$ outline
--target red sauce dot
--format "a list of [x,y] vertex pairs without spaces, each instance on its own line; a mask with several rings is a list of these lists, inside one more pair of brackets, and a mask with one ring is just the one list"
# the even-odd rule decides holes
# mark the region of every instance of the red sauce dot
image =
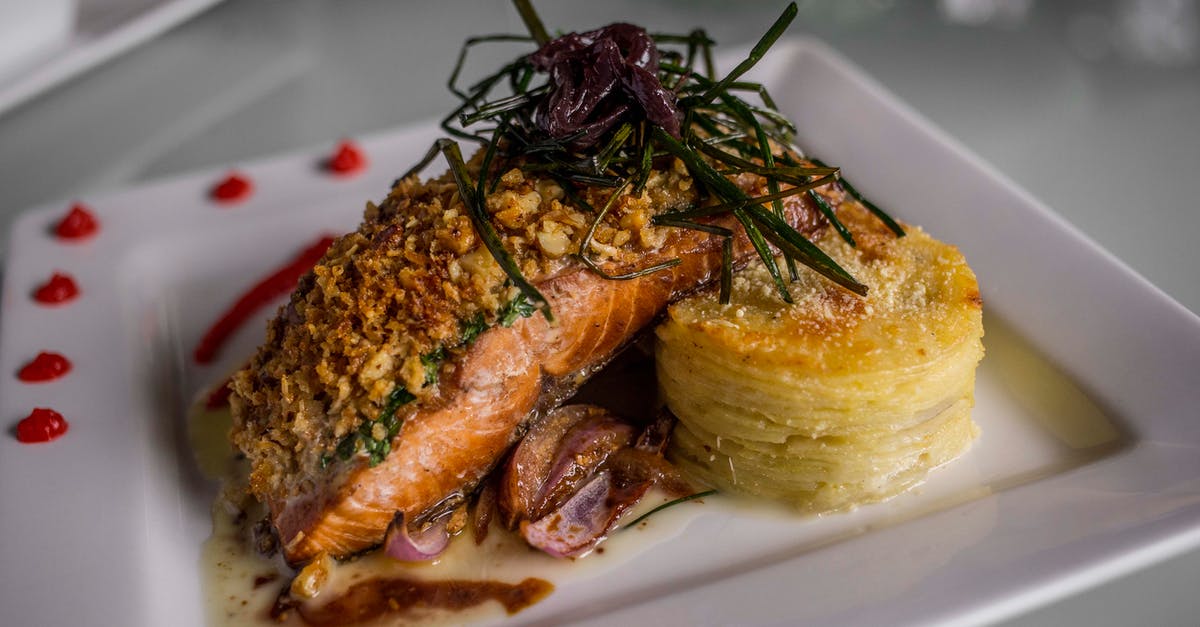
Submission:
[[327,162],[327,168],[332,172],[339,175],[349,175],[363,170],[367,164],[366,154],[353,142],[347,140],[341,142]]
[[23,443],[37,443],[51,441],[65,434],[69,430],[69,425],[62,415],[53,410],[45,408],[35,408],[29,415],[18,423],[16,431],[17,439]]
[[67,374],[71,369],[71,363],[63,355],[49,352],[41,352],[31,361],[21,368],[17,375],[20,380],[26,382],[42,382],[54,380]]
[[249,196],[253,190],[253,185],[250,179],[239,173],[235,172],[231,172],[228,176],[211,189],[211,197],[221,203],[231,203],[243,200]]
[[34,297],[37,302],[50,305],[64,303],[72,300],[78,296],[79,288],[72,277],[64,273],[55,272],[47,282],[37,288],[34,293]]
[[59,238],[69,240],[80,240],[91,236],[98,231],[99,224],[95,217],[86,206],[80,203],[75,203],[67,214],[55,227],[55,233]]

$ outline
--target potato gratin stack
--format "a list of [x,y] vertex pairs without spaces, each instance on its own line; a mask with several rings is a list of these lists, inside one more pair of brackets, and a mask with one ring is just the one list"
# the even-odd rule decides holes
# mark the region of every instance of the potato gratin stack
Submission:
[[858,242],[853,249],[831,229],[813,241],[871,290],[862,299],[802,268],[800,281],[788,285],[796,304],[783,303],[763,265],[753,265],[735,275],[731,304],[720,305],[714,292],[694,296],[672,306],[665,322],[658,329],[657,368],[666,403],[679,418],[672,449],[673,459],[683,470],[723,491],[778,499],[807,511],[824,512],[888,498],[921,481],[930,470],[964,453],[979,431],[970,418],[975,370],[983,354],[981,301],[975,276],[958,250],[911,226],[906,237],[897,238],[855,201],[838,194],[830,199]]

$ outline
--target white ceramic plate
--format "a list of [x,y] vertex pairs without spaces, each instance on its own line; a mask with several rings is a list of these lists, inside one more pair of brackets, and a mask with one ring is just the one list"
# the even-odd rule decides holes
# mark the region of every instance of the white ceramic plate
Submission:
[[[152,38],[222,0],[76,0],[75,17],[66,34],[61,40],[54,40],[11,65],[6,63],[0,69],[0,113],[25,101]],[[43,0],[25,0],[29,5],[23,9],[28,10]]]
[[[578,621],[600,624],[889,624],[977,623],[1005,617],[1200,544],[1200,385],[1200,321],[902,105],[823,45],[802,39],[778,47],[756,72],[799,125],[801,146],[843,169],[859,189],[897,215],[961,247],[979,275],[985,300],[988,354],[979,370],[976,417],[985,432],[973,450],[912,493],[847,514],[807,519],[711,504],[667,510],[651,521],[659,529],[683,529],[626,561],[601,555],[614,563],[563,585],[545,601],[511,619],[514,624]],[[102,232],[84,244],[60,244],[47,231],[67,210],[67,201],[31,211],[14,225],[0,322],[0,415],[7,431],[0,439],[0,551],[8,568],[0,571],[0,603],[6,619],[22,624],[183,625],[203,622],[198,555],[209,530],[210,485],[199,478],[188,451],[182,421],[186,402],[246,357],[263,333],[259,320],[243,329],[216,365],[194,365],[190,353],[203,331],[238,294],[323,231],[353,229],[365,200],[378,198],[436,136],[435,129],[421,126],[362,141],[372,161],[369,171],[348,180],[327,175],[318,166],[325,148],[238,166],[256,182],[256,194],[236,206],[215,205],[206,194],[226,169],[208,171],[85,200],[102,220]],[[53,406],[72,422],[69,434],[47,445],[19,445],[10,428],[34,406]],[[40,350],[59,350],[74,361],[75,370],[62,381],[35,385],[19,383],[13,374]],[[55,270],[71,272],[82,286],[82,298],[66,307],[43,308],[30,301],[31,290]]]

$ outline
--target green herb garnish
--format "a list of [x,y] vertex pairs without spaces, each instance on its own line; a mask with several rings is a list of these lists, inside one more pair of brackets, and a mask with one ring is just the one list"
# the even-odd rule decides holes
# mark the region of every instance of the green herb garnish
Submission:
[[[361,446],[368,453],[370,466],[375,466],[382,462],[391,449],[391,441],[399,432],[403,422],[397,415],[399,408],[417,399],[405,387],[397,385],[389,395],[380,416],[375,421],[365,421],[354,431],[346,435],[338,444],[335,449],[336,456],[345,462],[356,454]],[[321,467],[325,469],[333,460],[331,455],[321,457]],[[380,433],[376,433],[376,426],[381,427]]]
[[[766,87],[743,79],[782,35],[798,12],[792,2],[742,61],[729,73],[718,78],[712,59],[713,40],[700,28],[686,34],[655,33],[622,23],[552,39],[528,0],[513,0],[531,35],[497,34],[466,40],[447,83],[460,103],[440,124],[451,137],[479,144],[484,149],[477,175],[469,170],[456,140],[438,139],[421,161],[401,178],[419,173],[440,154],[447,162],[474,229],[518,293],[496,313],[493,323],[507,327],[539,310],[551,322],[550,303],[523,274],[492,223],[484,199],[499,182],[498,160],[519,160],[524,170],[544,173],[561,184],[568,200],[594,217],[574,257],[597,275],[613,280],[633,279],[678,265],[678,258],[620,274],[610,274],[588,255],[593,235],[621,194],[642,194],[651,171],[673,157],[683,162],[702,193],[702,204],[654,216],[656,226],[697,230],[722,239],[721,303],[730,301],[735,230],[710,223],[715,216],[730,215],[738,222],[784,300],[792,303],[786,281],[797,279],[796,261],[858,295],[868,290],[785,220],[783,200],[804,193],[845,241],[854,246],[854,239],[816,188],[835,184],[861,203],[899,237],[905,233],[898,223],[863,196],[833,168],[815,159],[804,161],[785,151],[793,149],[794,126],[780,113]],[[345,460],[364,450],[373,466],[384,460],[401,426],[396,411],[416,397],[402,386],[395,387],[377,420],[363,422],[320,461],[323,468],[336,457]],[[474,47],[495,42],[530,42],[538,48],[503,65],[499,70],[465,87],[458,85],[466,57]],[[435,384],[448,350],[470,345],[491,326],[482,312],[460,321],[459,343],[440,346],[421,357],[426,385]],[[767,193],[751,197],[729,179],[748,172],[767,178]],[[607,187],[614,191],[598,210],[584,200],[580,187]],[[710,490],[666,503],[635,520],[631,525],[666,507],[714,493]],[[607,85],[588,84],[595,74],[609,77]],[[775,259],[775,250],[783,253],[787,279]],[[578,73],[572,70],[587,65],[607,72]],[[617,44],[615,48],[595,47],[601,41]],[[747,94],[756,96],[761,105],[743,98]]]
[[510,327],[515,323],[518,318],[528,318],[537,310],[528,300],[523,293],[519,293],[503,307],[500,313],[499,322],[503,327]]
[[713,495],[718,491],[714,489],[709,490],[678,498],[660,505],[643,514],[628,524],[623,528],[632,528],[652,515],[660,511],[679,504]]
[[480,334],[487,330],[488,325],[484,316],[482,313],[477,313],[470,318],[460,321],[460,336],[462,345],[468,345],[474,342]]
[[[379,417],[373,421],[365,421],[354,431],[343,437],[336,446],[333,454],[325,455],[320,459],[320,467],[325,468],[337,458],[348,460],[361,449],[369,455],[371,467],[379,464],[391,451],[391,441],[399,432],[402,422],[396,415],[400,407],[416,400],[415,396],[402,386],[397,386],[389,396]],[[531,317],[536,309],[526,298],[524,294],[519,293],[506,303],[497,314],[496,323],[509,328],[518,319]],[[440,367],[449,354],[444,345],[419,357],[425,372],[425,385],[432,385],[438,381]],[[458,346],[469,346],[490,326],[481,312],[471,318],[461,322],[461,331]],[[381,425],[383,437],[376,437],[376,425]]]
[[[530,35],[491,35],[467,40],[449,78],[449,88],[461,102],[443,121],[442,128],[454,138],[475,142],[485,149],[478,181],[468,170],[456,141],[441,138],[411,174],[423,168],[439,153],[447,160],[478,235],[522,296],[522,311],[501,311],[502,325],[537,309],[551,320],[550,304],[524,277],[493,226],[483,201],[500,174],[490,170],[497,159],[519,159],[527,171],[544,172],[561,183],[569,199],[595,218],[575,258],[600,276],[613,280],[635,278],[678,264],[677,259],[622,274],[610,274],[589,257],[590,237],[620,193],[641,193],[652,168],[666,156],[682,160],[706,197],[704,205],[656,217],[656,225],[703,230],[723,239],[722,302],[728,302],[734,231],[707,223],[714,215],[732,215],[741,226],[784,300],[791,301],[786,279],[775,259],[775,250],[782,252],[789,279],[796,280],[796,261],[855,293],[862,295],[868,290],[785,221],[783,199],[805,193],[844,240],[853,245],[855,240],[815,188],[839,182],[839,171],[819,162],[803,163],[778,149],[791,149],[795,130],[762,84],[742,80],[790,26],[798,11],[791,3],[753,47],[749,55],[728,74],[717,77],[712,61],[713,40],[699,28],[687,34],[649,34],[625,23],[551,39],[529,0],[513,0]],[[529,41],[538,49],[504,64],[499,70],[465,87],[458,85],[467,52],[480,44]],[[768,193],[751,198],[729,180],[743,171],[766,177]],[[599,211],[583,202],[576,186],[608,187],[615,190]],[[899,236],[904,233],[897,223],[842,179],[840,185]],[[582,66],[605,71],[580,72]]]
[[432,385],[438,381],[439,371],[441,363],[446,357],[445,347],[439,346],[434,350],[421,356],[420,359],[425,371],[425,386]]

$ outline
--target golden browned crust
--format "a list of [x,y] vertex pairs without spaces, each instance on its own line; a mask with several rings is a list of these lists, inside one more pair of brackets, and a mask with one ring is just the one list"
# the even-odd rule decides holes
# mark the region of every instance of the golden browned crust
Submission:
[[[504,305],[518,295],[476,233],[449,174],[421,183],[415,177],[399,181],[380,205],[368,204],[360,229],[338,238],[268,327],[266,342],[248,366],[233,376],[231,401],[234,417],[233,442],[252,462],[251,491],[261,498],[281,499],[305,491],[343,438],[381,415],[390,394],[400,385],[417,397],[417,406],[440,402],[437,378],[429,378],[422,357],[441,349],[447,352],[443,369],[451,369],[466,347],[461,346],[464,321],[480,320],[494,326]],[[562,188],[553,180],[523,174],[516,164],[508,164],[485,205],[505,245],[529,280],[537,284],[578,265],[575,254],[594,217],[568,202]],[[636,265],[641,252],[662,245],[666,229],[649,224],[654,214],[696,203],[696,194],[685,168],[677,162],[652,174],[644,192],[637,196],[623,193],[595,232],[589,256],[617,272]],[[580,193],[592,207],[603,207],[612,190],[589,188]],[[470,164],[477,175],[477,159]]]
[[976,368],[983,354],[983,324],[978,281],[960,252],[914,226],[906,226],[907,235],[898,239],[859,203],[835,191],[824,192],[858,245],[853,248],[831,229],[813,238],[814,243],[871,290],[863,297],[854,296],[807,269],[789,287],[794,303],[783,303],[762,266],[751,266],[733,276],[731,302],[725,305],[710,291],[674,303],[657,331],[656,366],[662,399],[680,419],[672,438],[671,460],[692,478],[728,493],[775,499],[809,512],[834,511],[887,498],[921,481],[929,471],[963,453],[979,431],[970,419]]

